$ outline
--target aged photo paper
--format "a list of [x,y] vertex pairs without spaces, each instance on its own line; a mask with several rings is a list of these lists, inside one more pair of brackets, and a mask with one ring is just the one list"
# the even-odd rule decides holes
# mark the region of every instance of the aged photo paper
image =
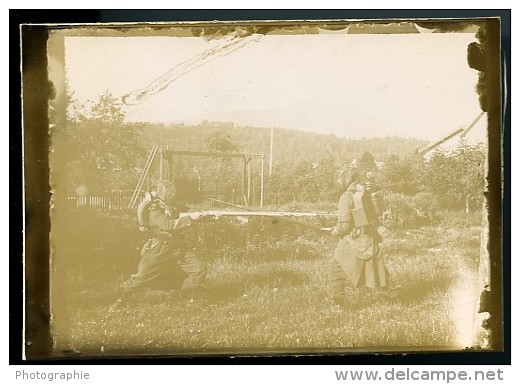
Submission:
[[[489,302],[493,286],[491,264],[500,264],[500,249],[489,247],[490,231],[502,230],[490,221],[489,211],[496,209],[489,173],[499,165],[501,156],[489,148],[500,141],[500,55],[496,19],[431,20],[359,20],[49,25],[46,43],[49,186],[49,356],[59,358],[79,357],[386,353],[493,350],[500,344],[501,329],[492,329],[502,305]],[[30,359],[30,331],[35,314],[26,311],[26,350]]]

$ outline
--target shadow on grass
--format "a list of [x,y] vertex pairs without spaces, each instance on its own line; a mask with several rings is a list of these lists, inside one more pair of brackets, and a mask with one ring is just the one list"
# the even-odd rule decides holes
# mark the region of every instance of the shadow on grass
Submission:
[[426,281],[416,284],[403,284],[397,296],[391,299],[392,301],[406,305],[412,305],[425,300],[432,295],[432,292],[447,292],[455,282],[455,276],[445,276],[445,277],[436,279],[435,281]]
[[[310,279],[306,274],[288,269],[282,268],[274,271],[260,271],[242,276],[233,281],[213,282],[210,279],[207,283],[205,299],[211,303],[221,303],[241,297],[248,291],[247,287],[266,288],[270,289],[274,288],[293,287],[303,285]],[[128,302],[138,301],[143,299],[143,292],[156,292],[165,292],[180,291],[184,280],[187,277],[180,268],[173,268],[162,274],[159,278],[142,290],[137,291],[129,297]],[[107,306],[119,298],[120,294],[118,289],[103,291],[94,289],[76,293],[75,298],[75,302],[83,307]]]
[[245,253],[239,251],[239,248],[233,249],[226,255],[230,260],[238,262],[242,260],[245,254],[250,265],[261,265],[267,263],[282,262],[298,260],[298,261],[305,262],[322,259],[324,255],[328,255],[330,252],[328,248],[323,245],[316,242],[297,242],[293,240],[280,241],[273,240],[269,241],[252,243]]
[[206,300],[211,303],[223,303],[240,297],[244,295],[245,289],[243,283],[238,282],[234,284],[230,283],[210,285],[207,287],[207,291]]
[[293,287],[296,285],[301,285],[309,280],[309,276],[303,273],[287,268],[279,268],[281,269],[273,270],[260,271],[250,274],[244,278],[248,285],[253,286],[283,287],[289,286]]
[[235,281],[214,283],[208,283],[207,299],[212,302],[223,302],[232,300],[242,296],[249,291],[247,287],[266,288],[281,288],[289,286],[292,287],[305,284],[310,279],[307,275],[286,269],[282,269],[278,271],[263,271],[249,274],[240,278]]
[[345,303],[348,308],[352,310],[362,309],[377,304],[382,304],[386,302],[398,303],[407,306],[412,306],[417,305],[423,301],[428,300],[435,291],[441,294],[448,291],[455,282],[454,276],[446,276],[441,279],[433,281],[426,281],[413,284],[402,284],[400,288],[395,291],[391,291],[380,288],[373,289],[365,287],[353,288],[347,286],[346,293],[346,299]]

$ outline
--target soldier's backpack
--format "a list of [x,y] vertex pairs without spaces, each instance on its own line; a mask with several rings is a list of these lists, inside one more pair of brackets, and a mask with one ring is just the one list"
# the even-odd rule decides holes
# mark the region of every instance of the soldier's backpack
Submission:
[[380,225],[378,217],[378,208],[375,206],[374,201],[370,195],[363,191],[364,192],[357,192],[353,194],[354,207],[352,211],[353,218],[356,226],[361,227],[367,225],[372,225],[377,228]]

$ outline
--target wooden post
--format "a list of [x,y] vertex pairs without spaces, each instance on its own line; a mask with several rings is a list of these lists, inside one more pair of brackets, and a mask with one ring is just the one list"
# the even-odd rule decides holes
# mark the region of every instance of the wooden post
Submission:
[[269,175],[272,175],[273,159],[273,143],[274,133],[274,129],[273,125],[271,129],[270,146],[269,165]]
[[252,156],[251,157],[250,165],[251,171],[250,170],[251,178],[251,199],[250,203],[254,206],[256,206],[256,197],[255,180],[255,176],[254,159],[255,159],[254,155]]
[[167,160],[168,158],[168,174],[169,180],[173,182],[173,163],[172,158],[174,157],[170,154],[169,153]]
[[246,206],[247,204],[246,193],[246,158],[244,154],[244,158],[242,160],[242,180],[241,197],[243,200],[243,202]]
[[160,161],[159,178],[159,182],[162,182],[163,180],[163,150],[161,147],[160,152]]
[[246,205],[249,206],[251,201],[251,157],[247,158],[247,175],[248,179],[247,186],[247,201]]
[[260,207],[263,207],[264,199],[264,154],[262,154],[261,159],[261,166],[260,193]]

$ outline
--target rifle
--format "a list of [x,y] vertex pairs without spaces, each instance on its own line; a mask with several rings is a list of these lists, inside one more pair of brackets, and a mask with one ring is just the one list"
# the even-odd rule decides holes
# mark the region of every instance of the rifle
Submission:
[[270,217],[282,221],[313,229],[322,232],[330,232],[332,228],[323,228],[319,226],[299,221],[293,217],[333,217],[337,216],[334,214],[311,212],[279,212],[253,211],[252,209],[217,199],[211,199],[214,201],[238,208],[244,211],[204,211],[198,212],[202,217],[207,216],[221,217],[221,216],[264,217]]
[[[239,211],[213,210],[207,211],[196,211],[201,217],[210,216],[218,217],[223,216],[241,216],[246,217],[250,216],[267,217],[310,217],[331,216],[335,216],[330,214],[322,214],[311,212],[286,212],[278,211],[280,212],[252,211],[245,211],[247,212]],[[194,212],[180,213],[180,217],[188,216]]]

